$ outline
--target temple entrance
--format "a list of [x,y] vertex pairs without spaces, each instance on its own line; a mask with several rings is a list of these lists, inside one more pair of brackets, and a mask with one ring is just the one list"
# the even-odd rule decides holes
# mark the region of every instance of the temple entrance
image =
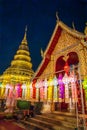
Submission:
[[[63,83],[62,87],[60,84],[58,87],[58,102],[53,103],[55,104],[55,111],[76,111],[76,106],[78,106],[79,111],[81,108],[81,100],[80,87],[78,81],[79,80],[78,77],[79,77],[78,70],[78,65],[79,61],[78,56],[76,52],[71,52],[67,54],[67,58],[68,57],[65,61],[64,57],[65,58],[64,56],[59,57],[56,62],[56,64],[55,71],[57,72],[56,75],[58,78],[61,74],[62,76],[61,75]],[[66,64],[67,63],[69,67],[69,71],[67,75],[65,71],[64,72],[64,67]],[[69,82],[70,77],[72,78],[71,80],[75,79],[74,80],[74,81]],[[79,93],[78,95],[77,97],[77,93]],[[72,77],[73,75],[73,79]]]

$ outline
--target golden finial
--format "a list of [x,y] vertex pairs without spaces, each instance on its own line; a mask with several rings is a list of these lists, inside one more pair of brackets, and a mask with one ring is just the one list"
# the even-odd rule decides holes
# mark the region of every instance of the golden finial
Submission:
[[26,24],[25,30],[24,39],[26,39],[27,33],[27,26]]
[[22,44],[25,44],[23,43],[27,44],[27,26],[26,24],[25,30],[24,39],[23,37]]
[[84,31],[85,36],[82,40],[81,38],[81,41],[86,48],[87,46],[87,21],[86,24]]
[[41,52],[41,57],[43,58],[44,57],[44,53],[41,47],[40,54]]
[[27,31],[27,26],[26,24],[25,31],[26,33]]
[[58,22],[59,20],[58,11],[57,13],[56,11],[56,16]]
[[72,22],[72,26],[75,31],[75,26],[74,22]]

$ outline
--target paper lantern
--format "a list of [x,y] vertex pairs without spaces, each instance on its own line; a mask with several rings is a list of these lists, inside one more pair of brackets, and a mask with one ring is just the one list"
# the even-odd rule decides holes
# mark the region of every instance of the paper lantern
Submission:
[[1,86],[1,97],[4,98],[5,90],[5,85],[3,83]]
[[72,97],[72,102],[77,102],[77,94],[76,83],[77,79],[75,75],[74,76],[74,72],[70,72],[70,74],[69,78],[71,83],[71,87]]
[[62,73],[60,73],[58,78],[59,90],[59,102],[63,102],[64,98],[64,85],[62,80],[63,76],[62,78]]
[[39,81],[38,79],[35,85],[36,89],[36,99],[38,102],[39,98],[39,90],[40,86],[39,85]]
[[30,95],[30,99],[34,98],[33,97],[33,92],[32,81],[29,85]]
[[[24,98],[25,99],[25,89],[26,89],[26,84],[22,84],[22,98]],[[19,87],[19,86],[18,86]],[[19,88],[18,88],[19,89]]]
[[69,72],[70,68],[67,62],[66,63],[64,67],[64,70],[67,74]]
[[56,86],[58,85],[58,80],[56,76],[54,76],[53,81],[53,85]]
[[13,95],[13,86],[11,84],[9,87],[9,95],[8,95],[11,99]]
[[6,84],[6,85],[5,89],[6,87],[5,92],[5,97],[9,96],[8,95],[8,92],[10,88],[10,85],[8,84]]
[[83,83],[82,82],[83,86],[83,87],[85,91],[85,97],[87,101],[87,77],[85,77]]
[[53,86],[53,78],[51,76],[48,81],[48,86]]
[[67,74],[65,72],[65,74],[62,80],[65,86],[65,102],[68,103],[69,101],[69,88],[68,83],[69,85],[70,80]]
[[57,86],[54,86],[53,97],[53,101],[56,102],[58,101],[58,90]]
[[32,85],[33,91],[33,95],[32,95],[35,100],[36,97],[36,90],[35,83],[36,85],[36,80],[33,80]]
[[44,91],[43,95],[45,100],[47,100],[47,92],[48,82],[46,78],[45,79],[43,82]]
[[46,87],[48,86],[48,82],[46,77],[45,80],[43,82],[43,86]]
[[83,88],[86,89],[87,89],[87,77],[85,77],[83,82],[82,85],[83,83]]
[[56,76],[54,76],[53,81],[54,86],[53,97],[53,101],[56,102],[58,101],[58,89],[57,84],[58,86],[58,80]]
[[53,93],[52,95],[53,89],[53,80],[51,76],[48,81],[48,101],[52,101],[52,97]]
[[26,84],[25,95],[25,99],[28,100],[29,100],[30,95],[29,88],[29,84]]
[[40,84],[38,83],[41,81],[37,80],[35,84],[36,89],[37,88],[40,88]]

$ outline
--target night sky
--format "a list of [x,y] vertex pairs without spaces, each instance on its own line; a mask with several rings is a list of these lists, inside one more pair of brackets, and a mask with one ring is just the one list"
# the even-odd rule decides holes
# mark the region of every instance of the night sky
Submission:
[[74,20],[75,27],[77,31],[83,32],[84,30],[85,24],[87,21],[87,0],[0,0],[0,74],[2,74],[5,69],[9,67],[12,60],[17,51],[20,44],[23,38],[26,24],[28,26],[28,30],[27,35],[28,42],[30,54],[33,66],[33,70],[35,71],[39,65],[42,59],[40,55],[40,50],[42,47],[43,51],[45,50],[53,32],[54,28],[56,24],[56,11],[58,11],[58,13],[60,20],[64,22],[67,25],[71,27],[72,27],[72,23]]

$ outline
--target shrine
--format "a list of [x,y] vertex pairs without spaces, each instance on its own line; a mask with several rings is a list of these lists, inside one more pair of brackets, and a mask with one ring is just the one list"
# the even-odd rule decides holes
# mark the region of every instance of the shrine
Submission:
[[[85,34],[78,32],[75,28],[71,28],[66,25],[61,21],[58,18],[57,21],[55,28],[51,37],[49,41],[48,45],[46,49],[43,53],[42,57],[42,61],[35,73],[34,76],[34,78],[32,80],[32,88],[33,94],[32,98],[43,102],[45,107],[44,108],[43,112],[45,111],[61,111],[74,112],[79,111],[77,112],[82,113],[83,109],[86,113],[87,111],[87,64],[87,26],[85,29]],[[47,109],[48,106],[48,110]]]

